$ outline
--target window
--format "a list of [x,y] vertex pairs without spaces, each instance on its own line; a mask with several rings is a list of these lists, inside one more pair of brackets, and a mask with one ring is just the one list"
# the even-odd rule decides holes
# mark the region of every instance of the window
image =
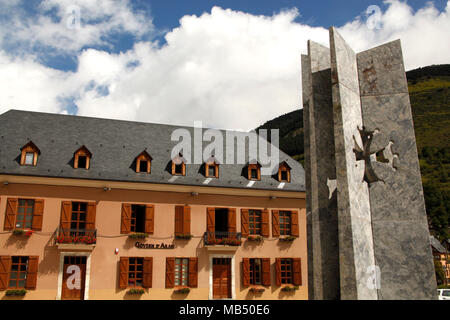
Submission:
[[255,167],[255,169],[251,169],[251,178],[253,179],[257,179],[258,175],[258,171]]
[[175,174],[180,175],[184,174],[183,173],[183,163],[179,163],[181,164],[175,164]]
[[261,216],[262,216],[261,210],[254,210],[250,209],[249,212],[249,234],[254,235],[260,235],[261,233],[261,220],[262,220]]
[[136,258],[130,257],[129,260],[128,281],[128,287],[142,287],[143,285],[143,278],[144,280],[143,269],[144,259],[142,258]]
[[74,154],[74,168],[78,169],[89,169],[90,165],[90,161],[92,157],[92,154],[84,145],[78,149]]
[[188,280],[189,268],[188,270],[189,263],[189,259],[187,258],[175,258],[175,286],[188,286]]
[[72,202],[72,209],[70,227],[70,233],[73,237],[74,236],[84,235],[84,232],[86,228],[87,208],[87,203],[81,202]]
[[205,169],[205,176],[208,178],[219,178],[219,164],[215,161],[213,157],[209,160],[204,163]]
[[279,214],[279,221],[280,231],[280,235],[290,235],[291,233],[291,212],[289,211],[280,211]]
[[145,232],[145,222],[146,206],[144,205],[132,205],[131,208],[131,214],[130,231],[133,232]]
[[20,164],[23,165],[32,166],[36,166],[38,154],[40,154],[40,151],[35,144],[31,141],[24,145],[21,149],[21,153]]
[[139,165],[139,172],[147,172],[148,162],[149,161],[144,160],[140,160]]
[[150,173],[151,169],[151,165],[152,157],[148,154],[146,150],[145,150],[139,154],[136,158],[135,160],[136,162],[136,172],[139,173]]
[[256,163],[252,164],[248,164],[248,174],[247,178],[250,180],[260,180],[261,178],[260,170],[261,166],[259,163]]
[[283,170],[282,172],[281,170],[281,180],[283,181],[287,181],[288,179],[287,171]]
[[249,265],[250,278],[249,280],[251,285],[261,285],[262,283],[262,259],[249,259],[250,262]]
[[8,287],[11,288],[25,288],[26,284],[27,273],[28,265],[28,257],[20,256],[14,256],[12,257],[11,258],[11,268]]
[[208,168],[208,177],[214,177],[215,175],[215,166],[211,165],[209,165]]
[[19,199],[18,202],[16,221],[15,227],[23,229],[28,228],[32,228],[33,217],[34,205],[35,205],[34,200],[26,199]]
[[280,273],[281,284],[290,284],[293,282],[292,263],[292,259],[281,259],[280,264],[281,275]]
[[175,206],[175,235],[190,235],[191,213],[191,208],[188,206]]
[[291,168],[290,167],[286,162],[287,161],[283,161],[279,166],[278,173],[278,181],[283,182],[290,182],[291,178],[290,176],[290,172]]

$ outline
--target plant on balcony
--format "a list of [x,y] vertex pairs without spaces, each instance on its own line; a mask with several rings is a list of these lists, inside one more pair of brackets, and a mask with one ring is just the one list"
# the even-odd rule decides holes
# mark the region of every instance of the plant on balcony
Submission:
[[279,239],[280,241],[291,242],[295,240],[296,239],[298,238],[294,236],[285,236],[287,237],[282,237]]
[[175,234],[175,238],[177,239],[184,240],[190,240],[193,236],[194,235],[188,234]]
[[145,290],[140,288],[131,288],[133,289],[129,289],[126,293],[130,295],[141,295],[145,293]]
[[299,286],[288,285],[283,287],[282,287],[281,291],[288,292],[293,292],[299,289]]
[[127,236],[131,239],[143,239],[148,237],[148,234],[146,233],[137,232],[135,233],[131,233]]
[[9,289],[11,290],[7,290],[5,293],[6,296],[23,296],[28,292],[24,289]]
[[176,294],[188,294],[190,292],[190,288],[186,287],[181,287],[174,290],[175,295]]
[[57,238],[57,242],[61,244],[73,243],[92,244],[96,243],[96,238],[92,236],[71,236],[59,235]]
[[218,245],[222,245],[237,246],[241,245],[241,240],[235,239],[229,239],[225,238],[223,239],[214,239],[209,241],[209,244]]
[[247,237],[248,241],[261,242],[263,239],[263,237],[259,235],[250,235]]
[[265,288],[263,287],[258,286],[254,286],[250,288],[249,291],[253,293],[261,293],[265,291]]

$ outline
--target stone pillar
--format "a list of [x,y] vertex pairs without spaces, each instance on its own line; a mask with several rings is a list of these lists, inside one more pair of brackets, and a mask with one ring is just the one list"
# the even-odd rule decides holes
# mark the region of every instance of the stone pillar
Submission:
[[306,187],[307,195],[308,267],[309,299],[436,299],[436,284],[421,182],[410,104],[400,45],[397,41],[357,54],[349,47],[335,29],[330,28],[330,48],[308,41],[308,56],[302,55],[303,99],[304,113]]

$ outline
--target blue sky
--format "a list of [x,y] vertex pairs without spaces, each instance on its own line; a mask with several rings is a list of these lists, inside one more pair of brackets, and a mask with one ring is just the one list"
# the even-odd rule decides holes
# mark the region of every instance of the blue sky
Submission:
[[[401,39],[406,70],[433,64],[450,63],[450,44],[447,33],[450,28],[450,0],[426,0],[348,0],[342,1],[258,0],[169,0],[165,1],[125,0],[0,0],[0,114],[10,108],[131,120],[189,125],[198,120],[211,127],[249,130],[279,115],[301,107],[300,53],[306,53],[306,43],[309,39],[328,45],[328,27],[335,25],[355,51],[362,51],[389,41]],[[374,4],[379,11],[366,14],[367,9]],[[377,22],[375,29],[369,22],[370,18]]]

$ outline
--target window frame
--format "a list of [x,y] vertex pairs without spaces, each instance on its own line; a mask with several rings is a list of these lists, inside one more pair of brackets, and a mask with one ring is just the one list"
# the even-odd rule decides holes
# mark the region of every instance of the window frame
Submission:
[[[31,229],[33,225],[33,219],[35,208],[35,199],[18,198],[17,203],[16,214],[16,218],[14,226],[14,228],[25,229]],[[30,202],[33,204],[30,206],[24,205],[26,206],[21,206],[20,201]],[[26,220],[27,215],[28,216],[32,217],[31,218],[29,222],[29,226],[26,225],[27,221]],[[27,208],[31,208],[32,213],[27,213]],[[23,213],[18,212],[22,207],[24,208]],[[23,215],[23,219],[19,220],[19,215]],[[20,226],[17,226],[19,221],[20,222],[24,223]]]
[[[11,264],[8,277],[8,289],[23,289],[26,287],[27,283],[28,270],[29,258],[28,256],[11,256]],[[16,277],[15,279],[11,279],[13,271],[13,267],[14,265],[18,265],[18,269],[16,272]],[[14,258],[19,258],[19,263],[14,263]],[[20,267],[24,265],[25,265],[25,270],[21,272]],[[23,279],[20,279],[20,274],[21,274],[24,273],[25,275]],[[16,285],[15,286],[11,286],[11,281],[15,281]],[[19,281],[23,281],[24,285],[23,286],[19,286]],[[25,262],[22,262],[22,259],[25,259]]]
[[[260,169],[261,167],[258,162],[253,164],[248,164],[247,169],[247,176],[248,180],[259,181],[261,180],[261,171]],[[252,174],[253,170],[256,170],[256,178],[254,178]]]
[[[281,258],[280,261],[280,277],[281,285],[293,284],[294,282],[293,275],[294,277],[293,263],[293,259],[289,258]],[[286,270],[283,270],[283,266],[284,268]]]
[[[129,257],[128,260],[128,270],[127,272],[128,276],[128,280],[127,287],[130,288],[143,288],[144,280],[144,258],[142,257]],[[142,285],[137,285],[136,283],[140,278],[141,284]],[[134,284],[133,285],[129,284],[131,279]],[[131,266],[133,266],[135,270],[131,271]],[[132,259],[134,259],[136,263],[132,263]],[[141,266],[141,270],[138,270],[138,266]],[[133,274],[134,276],[133,278],[129,275]],[[140,275],[140,277],[137,276]]]
[[[71,204],[70,228],[70,235],[75,234],[75,236],[84,236],[87,230],[86,228],[88,211],[88,204],[89,203],[85,202],[72,201]],[[76,223],[77,227],[76,228],[72,228],[72,223]],[[85,210],[81,210],[81,206],[83,203],[85,206]],[[84,223],[84,228],[80,228],[80,223]],[[82,213],[84,213],[84,220],[80,218]],[[78,205],[78,209],[74,210],[74,205]],[[77,219],[73,220],[74,214],[75,214],[77,215]]]
[[[292,211],[284,210],[279,210],[279,215],[278,219],[279,223],[280,236],[288,236],[292,234],[292,229],[291,225],[292,221]],[[289,215],[288,220],[286,220],[286,214],[288,214]],[[283,221],[282,223],[282,219],[283,217]]]
[[[90,167],[91,157],[92,159],[92,154],[84,145],[82,146],[74,152],[74,169],[83,169],[88,170]],[[79,156],[86,157],[86,160],[85,167],[80,167],[79,164]]]
[[[262,210],[258,209],[248,209],[248,234],[251,235],[262,235]],[[259,227],[254,226],[259,223]],[[259,218],[259,222],[257,219],[255,218]],[[255,232],[258,231],[259,229],[259,232]],[[250,220],[254,219],[253,220],[253,221]]]
[[[183,257],[175,257],[174,260],[174,287],[188,287],[189,285],[189,258]],[[185,265],[186,270],[183,270],[183,265]],[[177,266],[179,266],[179,270],[177,270]],[[177,261],[181,262],[182,263],[177,263]],[[186,263],[185,264],[182,262],[186,261]],[[186,284],[183,283],[184,280]],[[177,278],[178,280],[178,285],[177,282]],[[178,279],[177,275],[179,275]]]
[[[135,169],[136,173],[145,173],[150,174],[151,172],[151,166],[152,158],[145,150],[139,154],[136,158],[136,165]],[[141,162],[142,162],[144,161],[148,162],[147,163],[146,167],[143,171],[141,167]]]
[[[262,268],[263,263],[263,259],[261,258],[249,258],[249,284],[252,285],[256,286],[263,285],[263,270],[262,272],[263,266]],[[256,265],[256,261],[259,261],[259,269],[254,268]],[[257,280],[259,276],[259,281],[255,281]]]
[[[219,164],[215,162],[211,162],[213,163],[205,163],[205,177],[210,178],[219,178]],[[212,174],[211,176],[210,169],[213,168],[214,172],[213,176]]]
[[[281,182],[290,183],[291,181],[291,172],[290,174],[291,168],[287,164],[286,162],[282,162],[279,166],[278,173],[278,181]],[[286,178],[284,180],[283,176],[283,172],[284,173],[286,174]]]
[[[36,166],[37,164],[38,156],[40,152],[39,148],[31,141],[30,141],[21,148],[21,152],[20,165],[25,166]],[[26,163],[27,154],[33,154],[33,157],[31,163]]]

